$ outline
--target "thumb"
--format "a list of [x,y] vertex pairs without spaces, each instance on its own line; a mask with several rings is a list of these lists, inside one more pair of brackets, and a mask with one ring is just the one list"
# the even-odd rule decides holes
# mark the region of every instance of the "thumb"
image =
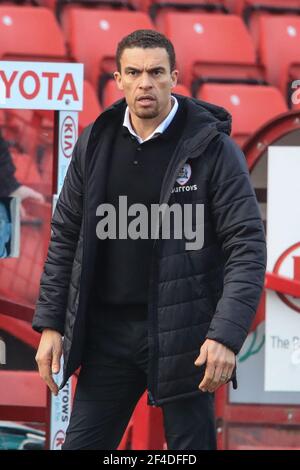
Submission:
[[200,366],[204,364],[206,362],[207,358],[207,348],[204,344],[200,349],[200,354],[197,359],[196,359],[194,363],[196,366]]
[[53,353],[52,366],[52,373],[57,374],[59,372],[60,368],[60,353],[54,351]]

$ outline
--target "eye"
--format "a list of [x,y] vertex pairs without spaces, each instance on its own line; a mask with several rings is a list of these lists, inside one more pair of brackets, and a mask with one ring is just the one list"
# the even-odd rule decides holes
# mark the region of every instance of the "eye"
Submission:
[[137,72],[133,70],[131,71],[129,71],[128,74],[132,76],[136,76],[137,74]]
[[162,74],[162,70],[158,69],[159,70],[154,70],[153,72],[154,76],[158,76]]

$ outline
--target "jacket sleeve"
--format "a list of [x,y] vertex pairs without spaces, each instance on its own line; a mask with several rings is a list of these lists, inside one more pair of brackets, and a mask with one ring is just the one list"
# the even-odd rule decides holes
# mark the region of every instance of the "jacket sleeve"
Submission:
[[43,272],[41,277],[39,297],[36,306],[32,324],[33,329],[39,332],[46,328],[57,330],[63,335],[69,287],[72,268],[82,223],[83,209],[83,152],[81,142],[81,136],[75,145],[72,156],[56,206],[51,223],[51,238],[45,263]]
[[21,186],[15,177],[15,171],[16,169],[13,162],[8,146],[6,142],[0,133],[0,197],[5,197],[10,196],[11,193]]
[[237,354],[240,350],[247,336],[256,312],[263,288],[266,265],[266,245],[264,229],[257,200],[251,183],[245,157],[243,153],[230,137],[223,133],[217,144],[216,152],[213,156],[214,165],[212,170],[210,182],[210,201],[211,213],[217,236],[224,255],[224,281],[223,292],[210,325],[207,338],[215,340],[225,345]]

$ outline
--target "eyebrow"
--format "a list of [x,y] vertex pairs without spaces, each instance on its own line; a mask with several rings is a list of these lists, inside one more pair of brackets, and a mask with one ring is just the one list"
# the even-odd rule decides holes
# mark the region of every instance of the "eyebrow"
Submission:
[[[127,66],[129,67],[125,67],[125,72],[135,71],[137,72],[141,72],[142,70],[136,67],[132,66]],[[152,67],[146,71],[151,72],[159,70],[165,71],[166,70],[165,67],[161,66],[154,66],[156,67]]]

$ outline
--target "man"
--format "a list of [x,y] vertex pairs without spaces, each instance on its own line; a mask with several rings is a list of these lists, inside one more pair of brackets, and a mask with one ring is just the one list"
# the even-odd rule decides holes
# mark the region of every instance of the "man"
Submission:
[[[118,446],[138,399],[148,388],[148,405],[161,406],[168,449],[216,449],[216,442],[213,404],[214,390],[230,380],[235,384],[235,357],[245,340],[256,310],[263,285],[266,259],[264,231],[244,156],[230,138],[230,117],[224,109],[200,101],[171,94],[178,77],[173,46],[163,35],[151,30],[138,30],[126,37],[119,43],[116,56],[118,70],[113,76],[126,97],[106,110],[79,138],[57,205],[52,224],[52,237],[41,283],[41,290],[33,323],[35,330],[43,332],[36,358],[40,374],[55,395],[59,391],[51,375],[58,371],[63,346],[64,352],[64,385],[69,376],[81,365],[72,414],[63,449],[114,449]],[[186,237],[152,238],[109,237],[105,240],[95,236],[104,202],[114,206],[121,221],[124,210],[118,204],[120,196],[126,196],[131,217],[136,203],[141,203],[151,211],[153,204],[175,204],[181,208],[203,204],[204,220],[193,217],[189,227],[203,232],[203,247],[187,250]]]

